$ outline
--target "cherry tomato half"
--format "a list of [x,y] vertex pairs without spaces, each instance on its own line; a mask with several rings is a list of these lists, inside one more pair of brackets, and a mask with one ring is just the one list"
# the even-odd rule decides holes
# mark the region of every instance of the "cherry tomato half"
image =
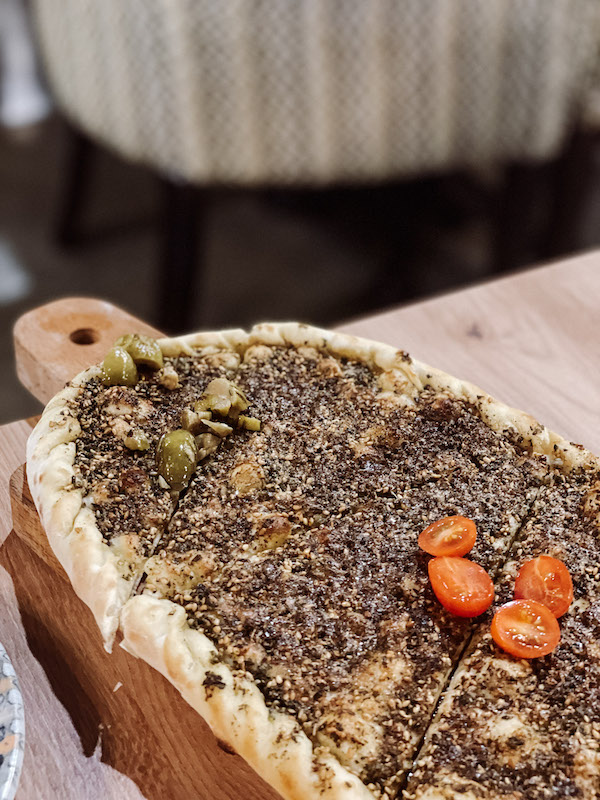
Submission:
[[500,607],[494,616],[491,625],[491,634],[497,645],[510,654],[518,658],[532,658],[546,655],[553,651],[560,641],[560,629],[556,618],[546,606],[534,600],[522,599],[512,601]]
[[457,557],[444,557],[435,557],[429,562],[428,571],[433,591],[444,608],[454,614],[461,617],[472,617],[480,615],[491,605],[494,595],[494,588],[492,580],[486,571],[479,565],[471,561]]
[[472,520],[462,516],[451,516],[439,520],[431,524],[419,535],[418,542],[419,547],[429,554],[435,556],[463,556],[469,552],[475,544],[476,536],[476,526]]
[[564,563],[550,556],[542,555],[523,564],[516,578],[514,594],[515,599],[527,599],[534,600],[546,606],[557,618],[566,613],[573,599],[573,586],[570,574]]

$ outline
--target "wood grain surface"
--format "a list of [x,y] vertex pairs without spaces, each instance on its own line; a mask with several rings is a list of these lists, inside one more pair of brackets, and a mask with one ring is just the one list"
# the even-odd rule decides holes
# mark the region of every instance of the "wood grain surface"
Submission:
[[[242,795],[249,800],[278,800],[279,796],[238,756],[217,741],[204,721],[179,695],[171,685],[144,662],[136,660],[115,645],[110,656],[104,651],[99,633],[90,610],[77,598],[50,547],[39,521],[22,466],[11,475],[10,488],[13,530],[0,551],[0,564],[12,578],[29,646],[41,663],[55,693],[67,709],[88,756],[98,748],[103,762],[132,778],[147,800],[190,800],[238,800]],[[30,311],[15,325],[15,351],[21,378],[39,399],[48,401],[67,380],[88,365],[86,353],[98,362],[121,334],[133,331],[160,334],[111,304],[83,298],[59,301]],[[47,330],[55,331],[51,341],[36,353],[36,340]],[[58,386],[56,376],[63,376]]]
[[[171,771],[172,793],[156,793],[156,776],[167,768],[177,743],[173,728],[184,731],[188,775],[202,782],[193,745],[201,720],[182,717],[164,719],[156,697],[169,698],[173,690],[157,673],[135,674],[148,668],[121,652],[105,669],[111,697],[98,691],[86,657],[87,647],[100,647],[90,615],[67,588],[58,590],[55,573],[13,533],[8,481],[24,459],[24,446],[31,424],[21,421],[0,428],[0,557],[0,637],[15,665],[26,704],[27,742],[23,772],[16,800],[89,800],[185,797],[190,800],[202,794],[181,795],[182,772]],[[600,453],[600,432],[596,411],[600,385],[600,330],[597,308],[600,304],[600,253],[594,253],[402,309],[398,309],[341,326],[344,330],[391,343],[432,364],[474,382],[501,399],[530,412],[562,434]],[[128,695],[128,683],[139,680],[146,685],[155,714],[152,730],[137,738],[133,730],[146,719],[138,697]],[[216,771],[214,777],[226,786],[230,767],[238,758],[222,752],[216,745],[206,758]],[[17,527],[32,511],[25,496],[14,515]],[[163,745],[166,762],[150,755],[157,746]],[[67,631],[65,620],[75,620],[76,637]],[[243,793],[240,798],[269,798],[269,794]],[[17,471],[14,488],[23,493],[22,477]],[[122,718],[130,715],[133,728]],[[179,697],[170,698],[176,708]],[[112,692],[119,681],[124,685]]]
[[97,747],[103,761],[133,780],[148,800],[191,800],[238,800],[242,795],[247,800],[276,800],[280,797],[238,756],[220,746],[205,722],[164,678],[143,661],[134,658],[116,645],[110,655],[104,651],[100,634],[90,611],[74,594],[62,569],[47,545],[25,478],[24,469],[20,466],[11,479],[14,530],[0,550],[0,564],[11,576],[29,645],[48,677],[55,694],[67,710],[79,736],[84,754],[91,756]]

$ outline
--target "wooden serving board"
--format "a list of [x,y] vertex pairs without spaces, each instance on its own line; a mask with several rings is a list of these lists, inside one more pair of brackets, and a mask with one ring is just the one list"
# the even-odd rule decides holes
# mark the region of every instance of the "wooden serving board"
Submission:
[[[46,565],[49,554],[20,476],[12,480],[16,534],[10,532],[9,477],[24,457],[24,443],[31,427],[27,420],[0,427],[0,636],[13,661],[25,699],[27,738],[23,771],[16,800],[179,800],[275,797],[238,759],[219,750],[213,738],[163,678],[116,649],[111,658],[103,653],[91,616],[57,572]],[[528,411],[551,428],[599,453],[598,400],[600,389],[598,304],[600,300],[600,255],[599,251],[346,324],[340,330],[388,342],[459,377],[475,382],[500,399]],[[61,376],[61,383],[89,363],[98,362],[117,336],[139,323],[123,314],[124,327],[94,344],[75,347],[68,334],[89,326],[84,304],[77,300],[64,306],[62,338],[37,325],[35,313],[19,330],[29,331],[27,341],[20,341],[19,368],[25,383],[43,401],[61,384],[44,395],[31,384],[40,371],[57,380],[51,356],[55,347],[83,359]],[[36,352],[41,352],[52,341],[50,358],[36,366]],[[102,726],[102,763],[98,763],[98,728]],[[38,545],[39,558],[21,537]],[[113,693],[118,680],[124,685]]]
[[[105,652],[92,613],[74,594],[67,577],[47,543],[27,483],[23,466],[11,475],[10,488],[14,534],[8,537],[0,553],[0,564],[10,573],[31,649],[40,662],[56,694],[69,713],[87,756],[95,751],[100,736],[102,760],[133,779],[147,800],[274,800],[281,798],[238,756],[215,738],[205,722],[161,675],[114,644],[112,655]],[[112,305],[89,299],[62,300],[28,313],[15,327],[15,346],[19,376],[26,387],[44,403],[74,375],[90,364],[99,362],[118,336],[133,331],[159,335],[154,329]]]

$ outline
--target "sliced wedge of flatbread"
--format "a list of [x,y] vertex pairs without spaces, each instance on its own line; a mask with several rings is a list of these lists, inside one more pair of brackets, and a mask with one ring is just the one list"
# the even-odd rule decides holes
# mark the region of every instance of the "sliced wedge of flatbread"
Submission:
[[522,562],[540,555],[550,555],[568,564],[574,585],[574,603],[561,622],[561,643],[551,655],[529,661],[514,659],[496,647],[485,624],[477,632],[467,657],[461,662],[429,731],[405,795],[408,800],[466,800],[501,797],[510,800],[578,797],[592,800],[600,796],[600,464],[588,470],[554,475],[551,485],[543,488],[527,521],[513,547],[499,583],[498,603],[511,601],[515,577]]

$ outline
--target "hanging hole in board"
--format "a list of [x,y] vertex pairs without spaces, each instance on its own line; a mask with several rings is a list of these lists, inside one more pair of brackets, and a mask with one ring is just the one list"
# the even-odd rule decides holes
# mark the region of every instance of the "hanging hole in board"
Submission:
[[88,345],[93,344],[100,339],[98,332],[91,328],[80,328],[73,331],[69,334],[69,339],[74,343],[80,345]]

